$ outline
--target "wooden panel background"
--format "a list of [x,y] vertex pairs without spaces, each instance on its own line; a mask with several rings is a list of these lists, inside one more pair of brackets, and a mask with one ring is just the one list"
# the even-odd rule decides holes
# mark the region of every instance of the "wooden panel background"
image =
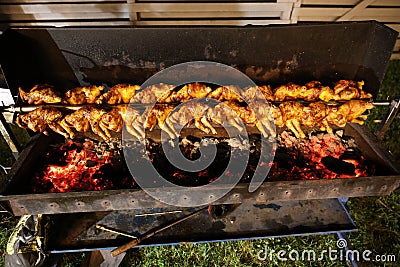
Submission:
[[[333,1],[327,0],[302,0],[301,5],[297,7],[294,7],[292,14],[292,21],[305,22],[345,21],[377,20],[399,32],[400,32],[400,0],[337,0]],[[394,59],[400,59],[400,38],[398,38],[391,58]]]
[[0,5],[0,23],[3,28],[10,26],[54,26],[58,27],[63,26],[121,26],[132,25],[129,15],[129,10],[127,2],[122,0],[68,0],[62,1],[24,0],[1,0]]
[[291,13],[294,6],[299,5],[299,0],[283,0],[257,1],[231,1],[215,2],[193,1],[192,3],[176,2],[171,2],[128,0],[130,11],[131,20],[137,25],[237,25],[245,25],[249,24],[256,25],[281,24],[287,24],[291,23]]
[[[326,0],[267,0],[263,1],[251,0],[220,0],[216,2],[209,0],[191,0],[190,3],[179,0],[160,1],[156,0],[59,0],[48,1],[39,0],[0,0],[0,30],[10,26],[53,26],[57,27],[66,26],[154,26],[162,25],[166,26],[179,25],[261,25],[312,22],[376,20],[382,22],[400,33],[400,0],[338,0],[334,1]],[[400,39],[397,39],[392,59],[400,59]]]

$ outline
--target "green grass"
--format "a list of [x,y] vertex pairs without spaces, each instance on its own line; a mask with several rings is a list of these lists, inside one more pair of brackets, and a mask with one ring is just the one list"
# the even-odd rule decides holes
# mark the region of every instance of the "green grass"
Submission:
[[[312,236],[273,238],[260,240],[211,243],[195,245],[191,244],[133,249],[128,252],[121,266],[252,266],[347,266],[346,262],[325,260],[321,261],[295,261],[281,262],[275,257],[261,261],[257,260],[257,252],[266,246],[277,251],[281,249],[288,251],[295,249],[299,251],[313,249],[318,255],[322,250],[336,247],[337,235],[312,235]],[[400,266],[400,189],[388,196],[355,198],[350,199],[347,205],[350,213],[359,228],[358,232],[349,234],[351,244],[359,251],[370,250],[375,254],[391,254],[396,255],[397,263],[368,263],[367,266]],[[393,98],[400,95],[400,61],[391,61],[377,99]],[[385,147],[391,151],[396,158],[400,160],[400,119],[396,119],[390,127],[383,140]],[[12,227],[16,224],[17,220],[9,215],[0,215],[0,243],[3,256],[7,238],[11,232]],[[83,259],[84,254],[64,254],[60,265],[66,267],[79,266]],[[380,107],[373,110],[366,125],[375,133],[379,125],[372,121],[381,118],[386,112],[384,107]],[[12,159],[6,149],[4,141],[0,139],[0,164],[9,165]]]
[[325,261],[294,261],[282,262],[274,255],[271,260],[269,254],[266,259],[262,261],[258,260],[257,255],[259,251],[267,249],[267,251],[276,250],[274,251],[284,250],[288,252],[292,250],[302,251],[307,250],[315,250],[317,257],[325,249],[336,247],[336,235],[330,235],[318,236],[314,235],[312,236],[296,237],[274,238],[250,241],[240,241],[209,243],[197,245],[191,244],[185,244],[174,246],[153,247],[136,249],[129,252],[121,266],[175,266],[179,265],[184,266],[278,266],[346,266],[344,262],[329,262],[326,256]]

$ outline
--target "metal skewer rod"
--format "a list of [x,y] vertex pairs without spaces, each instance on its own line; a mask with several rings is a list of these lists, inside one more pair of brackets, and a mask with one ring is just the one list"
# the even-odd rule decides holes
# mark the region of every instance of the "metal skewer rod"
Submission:
[[132,235],[122,232],[118,231],[102,225],[96,225],[96,229],[97,228],[101,230],[106,231],[120,235],[121,235],[135,239],[137,238],[136,236]]
[[102,108],[109,108],[119,106],[128,106],[132,108],[143,108],[162,105],[178,105],[183,103],[155,103],[157,104],[149,103],[136,103],[128,104],[122,103],[120,104],[83,104],[79,105],[57,104],[52,104],[30,105],[22,105],[0,106],[0,112],[9,112],[13,113],[16,112],[21,113],[30,112],[38,108],[43,107],[48,107],[61,108],[73,110],[77,110],[83,107],[90,106],[92,106]]
[[136,214],[135,217],[153,216],[162,215],[168,214],[179,213],[184,212],[181,210],[176,210],[174,211],[159,212],[151,213]]
[[[54,104],[34,105],[30,105],[16,106],[18,105],[6,106],[0,107],[1,112],[21,113],[30,112],[38,108],[43,107],[48,107],[61,108],[73,110],[77,110],[83,107],[92,105],[105,108],[108,107],[127,105],[132,108],[143,108],[150,107],[156,105],[178,105],[183,103],[155,103],[157,104],[149,103],[136,103],[134,104],[97,104],[99,105],[92,104],[72,105]],[[307,101],[298,99],[300,100],[275,101],[267,101],[267,103],[272,104],[278,104],[286,102],[293,101],[300,102],[305,104],[314,102],[316,101]],[[392,101],[375,101],[372,103],[376,106],[390,106]],[[326,102],[320,101],[328,105],[340,105],[349,101],[332,101]]]

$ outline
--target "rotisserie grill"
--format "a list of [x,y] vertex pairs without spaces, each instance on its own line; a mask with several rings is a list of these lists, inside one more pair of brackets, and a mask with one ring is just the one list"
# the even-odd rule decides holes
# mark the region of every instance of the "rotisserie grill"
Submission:
[[[15,94],[19,94],[20,111],[26,104],[39,108],[20,115],[16,121],[21,127],[40,132],[49,132],[49,136],[41,135],[34,139],[21,154],[3,185],[0,199],[15,215],[30,214],[47,214],[159,208],[169,207],[146,194],[135,182],[125,165],[120,146],[129,145],[134,149],[135,141],[121,143],[119,134],[123,121],[137,139],[144,139],[141,130],[135,124],[145,125],[144,129],[150,131],[147,137],[147,154],[158,170],[173,183],[186,186],[176,198],[177,205],[185,206],[185,197],[199,190],[205,190],[204,194],[212,199],[212,192],[224,189],[224,184],[210,189],[196,187],[210,183],[223,172],[231,149],[251,151],[249,163],[239,185],[213,204],[264,203],[269,201],[302,200],[388,194],[400,185],[400,170],[390,156],[364,126],[360,126],[365,118],[364,112],[373,107],[397,34],[393,30],[372,21],[334,24],[263,27],[175,28],[117,28],[9,29],[0,38],[4,48],[0,56],[0,62],[8,84]],[[271,105],[272,115],[264,115],[265,120],[255,120],[240,97],[256,99],[251,87],[238,96],[228,85],[219,87],[195,81],[178,88],[168,85],[180,75],[164,79],[162,86],[139,89],[139,85],[152,75],[170,66],[188,61],[215,61],[236,68],[251,78]],[[249,130],[249,143],[240,138],[241,124],[223,110],[221,105],[203,106],[193,102],[202,112],[193,122],[198,129],[185,127],[181,133],[180,148],[187,159],[197,159],[205,136],[218,147],[218,159],[208,168],[196,173],[182,171],[170,165],[160,149],[160,128],[172,139],[178,136],[176,125],[184,127],[188,122],[180,123],[181,115],[167,117],[174,104],[206,96],[221,101],[237,112]],[[147,121],[138,116],[130,122],[122,115],[129,98],[133,104],[149,104],[157,93],[150,94],[151,89],[163,96],[158,106],[150,111],[154,116]],[[264,182],[255,192],[249,193],[248,186],[258,160],[271,169]],[[261,136],[277,139],[277,146],[266,149],[275,155],[274,162],[262,161],[265,152],[260,152]],[[236,139],[227,138],[224,130],[218,127],[225,120],[238,131]],[[270,127],[268,121],[273,121],[277,128]],[[141,162],[138,158],[136,164],[140,167]],[[53,134],[49,129],[62,135]]]

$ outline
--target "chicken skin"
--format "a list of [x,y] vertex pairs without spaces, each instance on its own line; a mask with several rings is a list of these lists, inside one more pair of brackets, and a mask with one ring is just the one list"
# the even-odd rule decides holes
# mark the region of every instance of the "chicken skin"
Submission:
[[99,86],[93,85],[91,86],[87,86],[77,87],[73,89],[66,92],[65,95],[64,102],[70,104],[75,105],[86,104],[90,104],[95,103],[97,99],[101,94],[105,87],[103,86]]
[[54,90],[53,86],[46,84],[42,84],[38,85],[35,85],[29,92],[25,92],[20,86],[19,89],[19,94],[21,98],[22,101],[29,104],[33,104],[37,105],[42,104],[46,104],[60,103],[62,99],[61,98]]
[[124,104],[122,103],[128,104],[133,96],[134,96],[137,90],[141,87],[137,85],[125,84],[118,84],[114,86],[109,90],[109,91],[101,95],[96,101],[97,104],[101,104],[105,103],[110,104]]
[[47,128],[49,128],[55,132],[60,134],[67,138],[70,136],[68,134],[60,124],[62,117],[62,112],[55,108],[49,107],[40,107],[26,114],[21,114],[17,117],[16,122],[19,127],[23,128],[27,128],[35,132],[42,132],[47,135]]

